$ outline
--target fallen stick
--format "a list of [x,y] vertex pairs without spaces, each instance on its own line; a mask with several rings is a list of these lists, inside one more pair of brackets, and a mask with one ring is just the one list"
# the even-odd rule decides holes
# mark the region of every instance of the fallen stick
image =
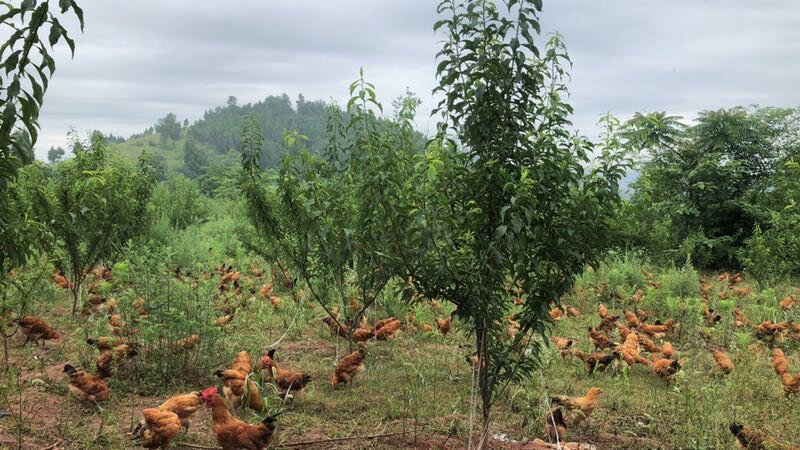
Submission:
[[[274,448],[289,448],[301,446],[345,441],[356,440],[368,440],[401,435],[410,434],[414,431],[402,431],[398,432],[361,436],[355,436],[339,438],[334,438],[311,441],[298,442],[282,443]],[[425,431],[437,431],[435,430],[422,430]]]

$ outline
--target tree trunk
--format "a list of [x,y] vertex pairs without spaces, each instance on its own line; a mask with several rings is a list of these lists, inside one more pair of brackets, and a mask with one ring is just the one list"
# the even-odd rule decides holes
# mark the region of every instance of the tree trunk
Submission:
[[72,307],[72,313],[73,319],[77,312],[77,308],[81,301],[81,280],[78,275],[73,275],[73,279],[70,288],[73,300]]
[[482,402],[482,430],[478,446],[475,448],[478,450],[488,447],[489,435],[490,415],[492,403],[491,399],[492,395],[492,387],[489,380],[488,347],[488,330],[485,319],[481,318],[476,320],[476,341],[479,361],[478,376],[479,389]]

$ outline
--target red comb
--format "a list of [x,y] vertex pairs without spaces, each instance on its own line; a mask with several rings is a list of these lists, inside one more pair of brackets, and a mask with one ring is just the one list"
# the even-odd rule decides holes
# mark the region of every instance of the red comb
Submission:
[[213,394],[215,394],[218,392],[216,387],[210,387],[201,392],[203,393],[201,394],[203,398],[206,398]]

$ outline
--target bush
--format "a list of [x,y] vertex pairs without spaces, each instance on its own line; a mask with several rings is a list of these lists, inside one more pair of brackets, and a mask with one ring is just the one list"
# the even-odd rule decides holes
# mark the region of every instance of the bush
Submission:
[[207,219],[209,214],[209,199],[202,194],[197,184],[184,176],[174,176],[168,180],[162,188],[156,193],[157,210],[161,212],[163,220],[167,221],[172,228],[183,229],[193,224],[201,223]]

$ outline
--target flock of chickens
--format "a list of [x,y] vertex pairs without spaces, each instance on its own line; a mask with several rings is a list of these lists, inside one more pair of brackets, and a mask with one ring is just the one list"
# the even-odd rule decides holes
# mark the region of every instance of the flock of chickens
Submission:
[[[230,367],[215,371],[214,375],[220,379],[221,392],[215,387],[170,398],[157,407],[142,410],[142,420],[132,434],[146,448],[166,448],[181,431],[188,432],[192,418],[203,406],[211,410],[213,433],[222,449],[264,449],[272,440],[279,413],[267,416],[260,424],[252,425],[237,419],[233,413],[242,408],[248,408],[264,414],[266,405],[254,377],[258,375],[261,381],[272,384],[281,398],[287,400],[299,395],[312,380],[309,374],[285,368],[276,362],[275,349],[271,349],[254,366],[247,351],[239,352]],[[82,309],[85,314],[106,314],[112,335],[86,339],[86,343],[100,351],[95,361],[96,375],[66,363],[63,370],[66,375],[70,393],[80,400],[96,405],[109,399],[110,391],[106,381],[123,361],[137,356],[139,346],[135,339],[136,329],[127,326],[121,315],[116,312],[118,304],[116,299],[108,299],[96,294],[99,282],[111,280],[110,270],[102,266],[94,271],[96,282],[89,287],[90,296]],[[352,330],[338,318],[338,310],[334,310],[334,316],[323,319],[332,334],[349,339],[359,347],[338,361],[331,377],[331,386],[334,390],[342,384],[353,384],[356,376],[365,369],[366,346],[369,340],[388,340],[397,336],[404,325],[400,320],[393,317],[382,319],[370,327],[365,318]],[[224,314],[213,321],[214,325],[223,327],[228,325],[239,308],[247,305],[249,301],[241,301],[245,283],[251,284],[264,275],[257,269],[252,270],[254,279],[242,280],[241,273],[223,265],[216,271],[220,275],[219,290],[214,306]],[[39,317],[27,316],[14,321],[26,336],[23,346],[32,341],[38,345],[47,341],[61,339],[60,335]],[[279,309],[282,299],[272,294],[273,284],[268,282],[259,289],[250,288],[248,293],[269,299],[273,307]],[[190,352],[200,341],[200,336],[192,335],[175,342],[176,347]],[[451,330],[452,316],[445,319],[437,319],[437,327],[444,336]],[[133,312],[141,317],[148,313],[143,297],[134,301]],[[71,285],[60,271],[53,275],[53,280],[58,287],[66,289]],[[173,275],[182,281],[191,279],[190,273],[184,278],[179,268],[174,268]],[[433,331],[431,326],[422,324],[424,331]]]
[[[619,315],[613,315],[603,303],[598,306],[599,325],[587,329],[589,340],[594,348],[595,352],[583,352],[575,348],[576,339],[551,336],[552,342],[564,358],[574,357],[583,361],[589,374],[604,372],[610,367],[617,369],[623,360],[628,371],[636,365],[646,366],[657,377],[669,384],[686,363],[666,338],[681,325],[672,319],[647,323],[653,314],[635,306],[634,311],[623,310]],[[800,343],[800,323],[789,321],[777,322],[765,321],[755,325],[747,318],[740,306],[732,310],[733,322],[736,328],[751,329],[755,337],[771,347],[773,367],[781,382],[786,398],[800,393],[800,372],[791,374],[784,352],[775,345],[788,339]],[[570,428],[587,419],[599,405],[599,399],[602,389],[593,386],[584,397],[571,398],[564,396],[553,397],[551,401],[555,406],[545,416],[545,431],[551,442],[564,442]],[[749,449],[799,449],[779,442],[754,428],[734,423],[729,428],[740,446]],[[718,282],[728,282],[728,289],[719,294],[721,298],[736,297],[746,297],[751,291],[751,287],[736,287],[742,279],[742,275],[724,273],[718,276]],[[715,327],[723,318],[709,306],[709,298],[713,285],[707,280],[703,280],[699,290],[704,302],[703,321],[707,327]],[[728,375],[736,369],[727,352],[720,348],[709,348],[721,376]],[[582,315],[576,307],[551,305],[550,315],[555,321]],[[789,295],[778,304],[782,310],[787,311],[797,306],[797,296]],[[638,289],[628,301],[636,305],[644,299],[644,291]],[[655,288],[660,286],[649,273],[644,271],[649,284]],[[617,342],[613,334],[616,330],[622,343]]]

